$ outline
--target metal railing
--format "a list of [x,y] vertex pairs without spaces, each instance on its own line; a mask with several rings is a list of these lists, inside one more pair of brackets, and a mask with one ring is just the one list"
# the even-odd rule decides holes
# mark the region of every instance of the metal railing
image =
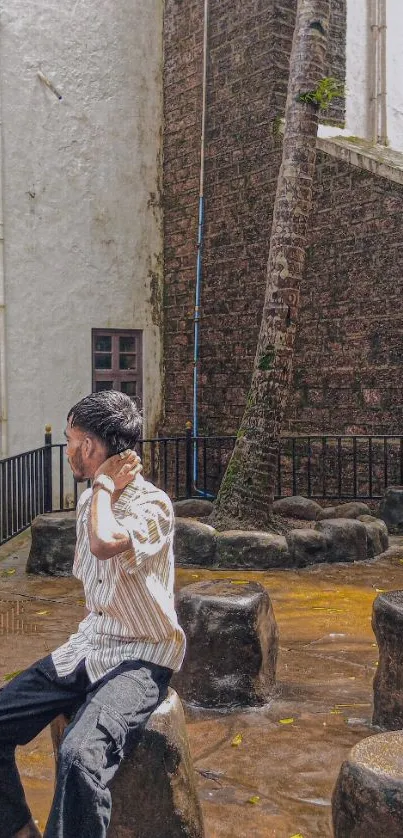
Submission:
[[[282,437],[279,444],[277,475],[276,498],[298,494],[321,500],[380,499],[388,485],[403,484],[403,436],[365,436],[311,435]],[[27,528],[37,514],[75,509],[78,496],[88,484],[75,482],[65,456],[65,444],[53,444],[51,434],[47,433],[42,447],[0,461],[0,544],[4,543]],[[138,447],[142,459],[144,476],[166,491],[173,500],[192,497],[215,498],[235,443],[236,436],[207,436],[193,437],[191,429],[187,429],[184,435],[141,440]],[[194,479],[194,466],[197,462],[197,486]]]

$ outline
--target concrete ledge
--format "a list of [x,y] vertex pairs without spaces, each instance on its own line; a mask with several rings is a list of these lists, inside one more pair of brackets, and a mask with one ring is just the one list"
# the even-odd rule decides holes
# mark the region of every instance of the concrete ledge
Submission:
[[339,136],[335,137],[317,137],[317,149],[344,162],[367,171],[375,176],[382,177],[403,185],[403,154],[392,150],[385,146],[371,143],[361,138]]

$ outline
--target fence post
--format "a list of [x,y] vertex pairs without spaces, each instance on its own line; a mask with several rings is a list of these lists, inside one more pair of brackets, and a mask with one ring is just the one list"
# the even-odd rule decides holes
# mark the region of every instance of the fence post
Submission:
[[192,434],[192,423],[189,421],[187,421],[185,426],[186,442],[186,458],[185,467],[186,489],[186,497],[188,498],[192,497],[193,481],[193,467]]
[[45,446],[44,451],[44,512],[51,512],[53,507],[52,498],[52,437],[51,426],[48,424],[45,428],[45,438],[44,442]]

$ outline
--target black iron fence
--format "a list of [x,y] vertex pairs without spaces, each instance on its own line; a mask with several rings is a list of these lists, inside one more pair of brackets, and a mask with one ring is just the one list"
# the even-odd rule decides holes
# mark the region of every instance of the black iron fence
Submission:
[[[312,435],[303,437],[283,437],[279,444],[276,497],[299,494],[321,500],[380,499],[388,485],[403,484],[403,436],[362,436]],[[42,513],[64,511],[75,508],[78,496],[87,485],[75,483],[65,455],[65,444],[53,444],[51,434],[47,433],[42,447],[0,461],[0,544],[4,543],[27,528],[35,516]],[[145,477],[165,490],[172,499],[195,497],[215,498],[235,443],[235,436],[208,436],[194,437],[190,428],[184,435],[142,440],[139,447]]]

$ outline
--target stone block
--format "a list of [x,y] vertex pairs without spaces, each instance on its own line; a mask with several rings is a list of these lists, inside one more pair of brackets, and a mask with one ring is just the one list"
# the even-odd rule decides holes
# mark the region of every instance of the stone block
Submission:
[[378,665],[374,679],[374,701],[373,724],[385,729],[394,730],[403,728],[403,591],[396,590],[378,595],[373,604],[372,625],[379,648],[379,658]]
[[403,486],[389,486],[386,490],[380,505],[380,510],[379,514],[381,519],[386,523],[389,531],[394,532],[403,532]]
[[283,516],[305,520],[316,520],[321,510],[320,505],[313,500],[302,496],[293,496],[282,498],[274,502],[273,507],[273,512]]
[[67,512],[47,513],[37,516],[31,524],[31,531],[32,541],[26,567],[28,573],[58,576],[69,576],[72,572],[76,540],[76,518],[75,511]]
[[367,537],[367,557],[372,558],[385,552],[389,546],[388,530],[386,524],[381,519],[374,519],[367,521],[362,519],[371,517],[369,516],[362,516],[361,520],[366,529]]
[[176,564],[186,566],[211,566],[214,562],[216,547],[217,533],[215,529],[211,526],[191,518],[179,518],[175,519],[175,530],[174,547]]
[[266,590],[257,582],[246,582],[239,585],[227,580],[215,580],[188,585],[177,594],[176,604],[179,621],[186,633],[187,647],[184,663],[180,672],[173,677],[175,687],[186,701],[208,707],[217,707],[253,706],[265,703],[274,692],[278,642],[278,631],[270,599]]
[[368,737],[354,746],[341,767],[332,798],[332,810],[334,838],[403,838],[403,731],[384,733]]
[[[132,754],[124,758],[111,784],[112,804],[112,815],[107,838],[205,838],[201,808],[197,795],[192,761],[190,753],[182,705],[175,691],[170,689],[167,697],[150,717],[140,740]],[[56,761],[62,734],[68,720],[62,715],[52,723],[51,728]]]
[[213,510],[213,503],[208,500],[200,498],[190,498],[179,501],[176,501],[173,505],[175,516],[185,518],[205,518],[209,516]]
[[361,561],[367,559],[367,537],[365,524],[357,520],[345,519],[333,519],[320,521],[315,524],[315,530],[321,533],[325,537],[326,543],[326,553],[328,562],[348,562]]
[[290,563],[287,548],[287,543],[284,536],[257,531],[230,530],[217,533],[215,567],[234,569],[247,569],[264,570],[279,567],[287,567]]
[[356,519],[363,515],[371,515],[371,510],[365,503],[356,501],[340,504],[335,506],[322,508],[317,517],[317,520],[332,519],[336,518],[337,519],[345,518],[350,519]]
[[324,534],[313,529],[296,529],[289,532],[286,537],[288,549],[291,561],[291,566],[296,567],[302,567],[327,561],[327,541]]

